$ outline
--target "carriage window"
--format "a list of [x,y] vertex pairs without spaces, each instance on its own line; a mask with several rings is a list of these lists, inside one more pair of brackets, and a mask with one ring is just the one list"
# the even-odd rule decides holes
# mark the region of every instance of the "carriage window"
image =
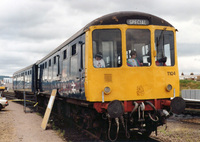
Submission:
[[56,56],[54,56],[54,64],[56,64]]
[[68,52],[65,50],[63,52],[63,59],[66,59],[67,55],[66,53]]
[[155,33],[155,48],[157,53],[156,58],[156,65],[159,66],[174,66],[175,62],[174,51],[174,35],[173,31],[160,30],[156,30]]
[[47,62],[45,62],[45,68],[47,68]]
[[150,66],[151,64],[151,54],[150,37],[150,31],[146,29],[128,29],[126,32],[126,44],[127,61],[127,65],[131,67],[135,67]]
[[85,67],[85,44],[82,45],[81,54],[81,68],[84,69]]
[[93,42],[93,66],[96,68],[104,68],[120,67],[122,64],[122,57],[121,38],[121,31],[118,29],[102,29],[100,30],[94,30],[92,34]]
[[74,55],[76,56],[72,56],[71,59],[71,68],[70,66],[71,72],[70,71],[71,75],[72,76],[77,76],[78,70],[79,69],[78,66],[78,55]]
[[49,59],[49,67],[51,67],[51,59]]
[[72,56],[76,54],[76,44],[75,44],[73,45],[72,46]]

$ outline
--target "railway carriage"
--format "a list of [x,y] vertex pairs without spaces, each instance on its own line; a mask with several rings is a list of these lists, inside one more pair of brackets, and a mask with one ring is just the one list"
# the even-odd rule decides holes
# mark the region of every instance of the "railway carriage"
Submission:
[[[119,130],[124,130],[129,139],[131,131],[136,130],[144,135],[150,135],[152,131],[156,131],[158,126],[163,125],[170,112],[180,113],[184,108],[184,102],[179,96],[179,78],[177,58],[176,39],[176,29],[168,22],[156,16],[144,13],[136,12],[116,12],[99,18],[91,22],[73,36],[58,47],[42,59],[34,64],[34,75],[32,81],[34,89],[31,90],[38,93],[38,98],[42,96],[48,97],[53,89],[58,89],[58,98],[63,102],[58,104],[58,109],[61,109],[65,115],[73,117],[76,122],[82,121],[87,129],[106,129],[105,131],[110,140],[116,140]],[[18,82],[18,76],[23,70],[14,73],[14,90],[16,90]],[[103,64],[102,66],[98,67],[95,65],[97,54]],[[116,137],[111,137],[113,131],[112,126],[116,129]],[[133,52],[136,53],[136,58],[132,58]],[[24,79],[21,74],[20,82]],[[132,64],[134,61],[135,65]]]
[[24,90],[25,92],[33,94],[35,91],[36,93],[36,87],[37,83],[36,78],[37,71],[35,70],[37,69],[35,64],[33,64],[20,70],[15,72],[13,75],[13,90],[14,90],[17,97],[19,98],[23,98],[22,92],[23,94]]

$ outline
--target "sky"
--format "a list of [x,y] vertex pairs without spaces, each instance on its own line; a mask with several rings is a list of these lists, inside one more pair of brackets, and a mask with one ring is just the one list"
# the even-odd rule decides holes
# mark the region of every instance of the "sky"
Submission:
[[164,19],[173,25],[178,30],[176,39],[177,39],[178,60],[179,74],[183,73],[188,75],[191,73],[200,74],[200,1],[196,0],[168,0],[166,1],[158,0],[83,0],[0,0],[0,75],[7,75],[12,76],[15,71],[30,65],[41,59],[61,44],[84,26],[93,20],[106,14],[121,11],[136,11],[148,13],[155,15]]

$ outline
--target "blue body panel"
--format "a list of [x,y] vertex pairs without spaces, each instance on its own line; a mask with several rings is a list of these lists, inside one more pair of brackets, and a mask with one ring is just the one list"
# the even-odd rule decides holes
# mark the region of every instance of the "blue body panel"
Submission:
[[83,100],[86,100],[85,93],[84,85],[85,77],[84,64],[83,56],[85,56],[83,51],[85,39],[85,35],[82,35],[66,45],[62,48],[38,63],[38,77],[39,87],[38,89],[40,93],[47,94],[51,94],[52,89],[57,89],[59,94],[59,96]]

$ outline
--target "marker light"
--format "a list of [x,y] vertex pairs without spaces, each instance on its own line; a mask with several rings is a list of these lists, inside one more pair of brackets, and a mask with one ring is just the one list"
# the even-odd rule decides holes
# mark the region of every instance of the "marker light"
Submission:
[[109,87],[105,87],[104,89],[104,93],[107,94],[108,94],[112,91],[111,90]]
[[168,91],[171,91],[172,89],[172,85],[170,84],[169,83],[166,87],[167,92]]

